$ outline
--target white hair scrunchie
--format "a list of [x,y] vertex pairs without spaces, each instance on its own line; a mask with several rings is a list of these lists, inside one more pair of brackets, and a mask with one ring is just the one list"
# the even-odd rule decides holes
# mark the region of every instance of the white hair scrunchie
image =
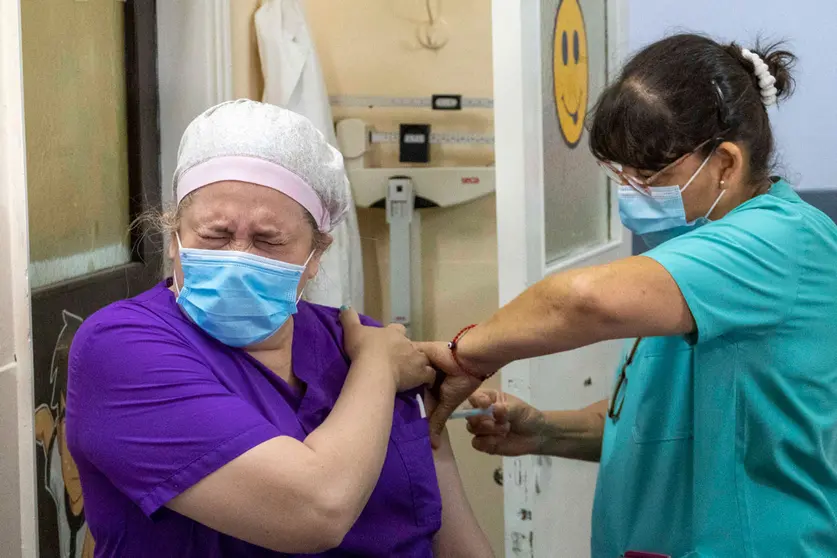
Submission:
[[758,81],[762,101],[765,107],[776,104],[778,91],[775,86],[776,78],[771,74],[767,65],[759,55],[747,49],[742,49],[741,51],[744,58],[750,61],[754,67],[754,74]]

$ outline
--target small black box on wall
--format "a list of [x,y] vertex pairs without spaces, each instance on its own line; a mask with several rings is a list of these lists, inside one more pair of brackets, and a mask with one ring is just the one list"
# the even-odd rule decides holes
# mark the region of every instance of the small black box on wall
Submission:
[[401,124],[399,136],[399,161],[403,163],[429,163],[430,159],[430,125],[424,124]]
[[432,97],[432,110],[455,110],[457,111],[462,110],[462,95],[444,94],[434,94]]

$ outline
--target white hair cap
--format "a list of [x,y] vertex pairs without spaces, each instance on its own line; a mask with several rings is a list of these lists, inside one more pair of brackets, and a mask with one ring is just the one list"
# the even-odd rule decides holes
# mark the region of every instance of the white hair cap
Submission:
[[193,120],[184,133],[179,148],[177,166],[173,180],[174,194],[178,204],[193,191],[212,183],[230,180],[252,183],[275,189],[287,195],[302,205],[314,218],[320,231],[329,232],[342,220],[348,209],[351,195],[342,156],[338,150],[331,146],[310,121],[302,116],[280,107],[248,100],[224,102],[209,109]]

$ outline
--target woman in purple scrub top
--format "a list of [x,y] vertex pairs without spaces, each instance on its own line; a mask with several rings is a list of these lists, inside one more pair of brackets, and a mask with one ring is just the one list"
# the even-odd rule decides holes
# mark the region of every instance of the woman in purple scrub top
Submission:
[[299,301],[306,284],[317,273],[319,259],[332,240],[328,233],[347,211],[349,191],[341,156],[306,119],[277,107],[246,100],[217,105],[193,121],[183,136],[173,186],[178,208],[160,221],[170,235],[174,275],[151,290],[98,311],[81,325],[71,349],[67,407],[67,442],[79,470],[96,557],[163,558],[268,557],[310,554],[333,557],[460,557],[493,555],[467,503],[448,442],[433,453],[419,395],[435,374],[397,326],[383,328],[349,310],[341,311]]

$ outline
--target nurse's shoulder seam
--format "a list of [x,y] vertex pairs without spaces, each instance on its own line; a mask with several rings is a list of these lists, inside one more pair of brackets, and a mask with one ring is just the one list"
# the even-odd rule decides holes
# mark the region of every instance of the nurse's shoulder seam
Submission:
[[[757,232],[752,229],[751,218],[758,217],[757,226],[764,228],[763,232],[764,236],[782,244],[792,243],[789,249],[797,256],[795,260],[799,264],[808,257],[817,240],[823,238],[823,233],[837,243],[837,226],[831,218],[817,208],[811,205],[800,198],[788,199],[772,196],[771,204],[758,207],[759,211],[744,211],[740,219],[729,219],[734,223],[742,219],[747,219],[742,223],[736,223],[742,228],[750,232]],[[727,221],[726,217],[718,222]],[[767,198],[767,194],[759,198]]]
[[[720,254],[717,249],[720,240],[727,248],[737,247],[742,250],[749,252],[748,247],[759,248],[758,251],[768,256],[781,253],[798,263],[800,250],[794,248],[806,234],[805,218],[801,212],[784,204],[771,203],[767,205],[752,205],[736,208],[722,218],[705,225],[684,235],[672,239],[648,251],[646,255],[655,259],[669,253],[680,253],[685,250],[693,251],[695,246],[705,244],[708,250],[700,256],[707,258]],[[763,250],[768,245],[775,247],[782,247],[782,250]]]
[[724,234],[737,231],[743,233],[740,239],[750,238],[754,235],[763,241],[768,239],[781,245],[790,242],[798,241],[807,234],[806,217],[799,205],[790,201],[779,199],[742,208],[737,208],[721,219],[699,229],[696,233],[709,232]]

